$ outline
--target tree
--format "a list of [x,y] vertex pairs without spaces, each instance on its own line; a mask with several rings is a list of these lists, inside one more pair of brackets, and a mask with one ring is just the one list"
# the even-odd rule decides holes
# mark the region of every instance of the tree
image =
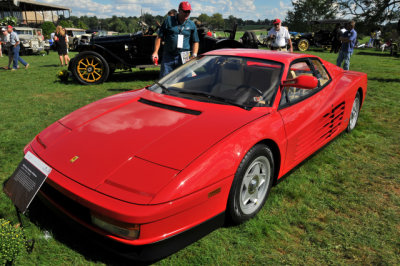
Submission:
[[211,25],[213,29],[223,29],[224,27],[224,20],[222,16],[223,15],[219,13],[214,13],[210,19],[210,27]]
[[72,21],[66,20],[59,20],[58,23],[59,25],[65,28],[67,28],[74,27],[74,23],[73,25]]
[[198,18],[199,22],[200,20],[202,24],[208,25],[210,24],[210,20],[211,20],[209,16],[207,14],[203,13],[201,13]]
[[83,21],[79,20],[76,25],[78,28],[87,30],[88,28],[88,27]]
[[343,14],[352,15],[358,20],[362,21],[366,24],[371,25],[378,25],[384,22],[388,22],[400,19],[400,0],[338,0],[339,7],[343,12]]
[[294,1],[292,0],[293,10],[287,11],[287,16],[285,20],[290,30],[302,32],[309,31],[311,30],[310,22],[314,20],[329,19],[333,19],[338,14],[339,8],[335,0],[300,0]]
[[78,27],[78,23],[80,19],[78,17],[74,16],[71,16],[67,19],[70,21],[71,21],[74,26],[74,27]]
[[50,34],[54,32],[55,32],[56,28],[54,24],[51,22],[45,21],[47,22],[44,22],[41,26],[42,31],[44,36],[45,36],[46,39],[49,39],[50,38]]
[[232,15],[231,14],[228,18],[228,19],[225,20],[225,24],[226,28],[233,28],[234,24],[238,24],[237,22],[237,18]]
[[109,30],[115,31],[118,32],[127,32],[128,30],[127,26],[121,19],[116,16],[114,16],[111,19],[110,23],[109,21]]

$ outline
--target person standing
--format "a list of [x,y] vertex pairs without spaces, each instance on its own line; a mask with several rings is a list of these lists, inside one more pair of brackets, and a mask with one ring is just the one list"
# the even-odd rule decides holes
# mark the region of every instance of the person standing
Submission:
[[[199,49],[199,39],[196,27],[193,21],[188,19],[192,10],[191,5],[185,1],[180,3],[178,13],[176,16],[168,16],[163,23],[157,36],[155,42],[155,47],[152,56],[153,62],[158,62],[158,52],[161,45],[161,41],[164,41],[164,46],[160,72],[160,78],[161,78],[168,74],[178,67],[183,64],[190,50],[192,51],[191,57],[196,57]],[[191,48],[191,42],[194,42]]]
[[18,62],[19,62],[25,66],[25,68],[26,70],[29,66],[29,64],[19,56],[20,46],[20,41],[17,33],[13,31],[13,27],[9,25],[8,26],[8,32],[10,35],[10,40],[11,48],[13,55],[13,66],[12,71],[14,71],[18,69]]
[[60,62],[62,67],[64,66],[64,59],[65,61],[65,65],[68,65],[69,59],[67,48],[68,39],[67,38],[65,30],[59,24],[56,29],[56,33],[54,38],[56,45],[57,50],[59,57]]
[[354,30],[355,26],[355,21],[351,21],[346,24],[346,30],[340,38],[340,39],[342,43],[337,60],[337,66],[341,67],[341,66],[344,60],[343,69],[345,70],[349,70],[350,63],[350,59],[354,50],[354,47],[356,43],[357,36],[357,32]]
[[8,63],[7,67],[4,67],[4,69],[10,69],[12,61],[13,61],[13,55],[11,49],[10,39],[10,35],[9,35],[7,30],[4,26],[2,29],[1,27],[2,34],[0,41],[7,51],[9,60],[8,59]]
[[178,12],[176,9],[172,9],[168,11],[167,15],[170,16],[176,16]]
[[292,43],[289,32],[286,28],[281,26],[281,20],[277,18],[273,22],[274,27],[268,31],[267,41],[271,39],[271,50],[283,51],[287,51],[287,44],[289,44],[290,48],[290,52],[293,52],[293,48]]

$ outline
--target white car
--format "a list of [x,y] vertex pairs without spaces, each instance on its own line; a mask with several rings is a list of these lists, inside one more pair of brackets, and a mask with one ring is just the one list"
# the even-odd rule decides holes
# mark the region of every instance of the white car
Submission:
[[21,47],[20,53],[23,54],[39,54],[43,51],[49,54],[50,46],[48,40],[44,41],[38,34],[39,30],[41,32],[42,30],[38,28],[24,27],[14,27],[14,31],[17,33],[20,40],[20,49]]

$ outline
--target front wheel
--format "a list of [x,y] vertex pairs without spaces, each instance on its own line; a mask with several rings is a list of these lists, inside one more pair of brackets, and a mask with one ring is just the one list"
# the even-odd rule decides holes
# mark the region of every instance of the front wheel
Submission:
[[357,123],[359,115],[361,104],[361,99],[360,92],[357,92],[355,99],[353,103],[349,121],[346,131],[349,132],[351,132],[355,127]]
[[107,80],[109,73],[109,68],[108,64],[104,58],[99,54],[95,52],[89,51],[80,53],[74,58],[72,68],[72,72],[74,76],[81,84],[86,85],[95,84],[99,84]]
[[274,164],[273,156],[271,150],[265,145],[261,144],[257,144],[245,155],[236,172],[232,186],[229,195],[227,206],[227,217],[235,224],[240,224],[252,218],[260,211],[266,200],[273,182]]

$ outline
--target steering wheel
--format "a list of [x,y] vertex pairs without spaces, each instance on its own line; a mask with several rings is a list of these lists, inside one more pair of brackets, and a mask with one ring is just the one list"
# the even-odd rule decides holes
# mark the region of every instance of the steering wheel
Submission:
[[250,89],[256,92],[261,96],[263,95],[263,92],[261,91],[257,88],[256,87],[243,84],[239,86],[234,90],[246,89]]

